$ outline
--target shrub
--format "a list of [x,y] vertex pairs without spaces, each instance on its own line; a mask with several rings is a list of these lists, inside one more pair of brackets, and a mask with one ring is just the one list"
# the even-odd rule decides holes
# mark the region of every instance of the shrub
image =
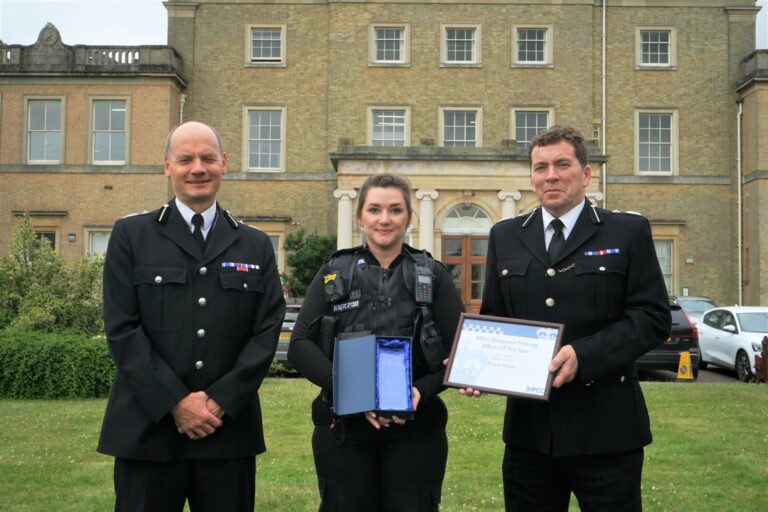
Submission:
[[281,276],[284,284],[297,292],[299,296],[304,296],[309,285],[321,266],[336,250],[336,237],[332,235],[305,234],[303,228],[287,235],[284,244],[287,266],[291,268],[290,274]]
[[108,394],[114,373],[114,366],[109,356],[106,341],[103,336],[94,337],[81,334],[55,334],[13,329],[0,330],[0,397],[9,398],[32,399],[84,398],[103,397]]
[[67,331],[89,334],[100,334],[103,330],[101,307],[101,278],[103,261],[100,257],[87,258],[68,265],[63,262],[47,241],[37,238],[27,217],[21,219],[13,234],[10,253],[0,260],[0,328],[8,326],[21,330],[37,330],[46,332]]

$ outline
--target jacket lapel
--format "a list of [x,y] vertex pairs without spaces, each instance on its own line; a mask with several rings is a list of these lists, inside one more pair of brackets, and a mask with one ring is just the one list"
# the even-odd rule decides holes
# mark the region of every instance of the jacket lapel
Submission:
[[174,242],[192,257],[199,260],[202,256],[202,251],[193,237],[191,232],[180,213],[175,206],[175,201],[171,200],[169,204],[168,218],[167,222],[160,224],[160,233]]
[[533,256],[546,266],[549,266],[549,258],[546,251],[543,225],[541,220],[540,207],[533,211],[521,226],[518,234],[522,242]]
[[226,213],[217,202],[217,216],[216,221],[212,229],[208,233],[206,249],[203,257],[205,264],[215,258],[229,247],[239,236],[238,230],[234,229],[225,216]]

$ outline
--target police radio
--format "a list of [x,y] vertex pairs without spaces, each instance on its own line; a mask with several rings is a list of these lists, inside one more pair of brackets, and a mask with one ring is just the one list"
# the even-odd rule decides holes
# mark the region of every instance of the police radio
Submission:
[[431,305],[433,301],[433,292],[432,273],[428,267],[419,265],[414,265],[414,275],[415,279],[414,286],[414,296],[417,303]]

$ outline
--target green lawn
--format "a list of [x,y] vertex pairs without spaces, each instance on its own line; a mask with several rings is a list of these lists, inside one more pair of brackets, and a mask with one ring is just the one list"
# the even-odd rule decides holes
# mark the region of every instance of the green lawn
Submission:
[[[644,477],[644,502],[646,511],[768,511],[768,386],[749,384],[653,383],[643,383],[656,441],[647,449]],[[0,400],[0,511],[106,511],[112,509],[112,459],[94,452],[105,400],[55,401],[24,401]],[[267,379],[261,394],[265,411],[268,452],[257,459],[257,510],[281,512],[317,511],[317,498],[310,444],[309,404],[317,389],[302,379]],[[503,496],[500,475],[501,442],[500,434],[504,403],[502,398],[488,395],[476,400],[460,397],[453,389],[443,394],[450,411],[449,433],[450,449],[447,474],[443,490],[443,512],[503,511]]]

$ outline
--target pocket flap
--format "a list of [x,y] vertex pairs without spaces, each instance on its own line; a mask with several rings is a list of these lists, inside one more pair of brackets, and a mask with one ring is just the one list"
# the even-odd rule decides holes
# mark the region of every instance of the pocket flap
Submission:
[[175,284],[182,284],[186,282],[187,278],[187,269],[183,267],[153,266],[139,266],[134,271],[134,284],[152,284],[156,285]]
[[260,274],[241,272],[220,272],[220,281],[223,289],[234,290],[238,290],[242,292],[263,292],[263,280]]
[[626,258],[621,255],[610,255],[608,256],[589,257],[581,258],[576,260],[576,274],[616,274],[625,275],[627,264]]
[[515,276],[522,276],[526,275],[531,262],[530,258],[526,259],[510,259],[500,260],[497,265],[497,273],[500,278]]

